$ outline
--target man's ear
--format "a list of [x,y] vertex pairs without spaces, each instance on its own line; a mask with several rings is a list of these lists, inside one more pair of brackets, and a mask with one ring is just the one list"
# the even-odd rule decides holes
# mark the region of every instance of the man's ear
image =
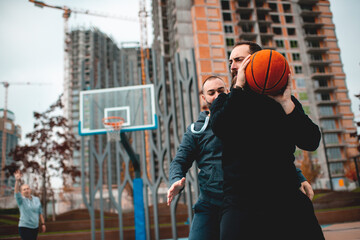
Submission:
[[206,100],[204,94],[201,94],[202,99],[206,102]]

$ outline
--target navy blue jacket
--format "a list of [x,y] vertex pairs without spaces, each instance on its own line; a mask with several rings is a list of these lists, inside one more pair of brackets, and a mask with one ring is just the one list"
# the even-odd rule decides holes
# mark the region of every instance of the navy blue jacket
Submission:
[[[200,188],[200,194],[199,198],[212,204],[220,206],[223,198],[223,180],[222,161],[221,161],[223,149],[221,140],[215,136],[210,126],[209,120],[208,111],[201,112],[198,120],[187,128],[175,157],[170,165],[169,178],[170,186],[175,182],[183,178],[191,167],[195,160],[200,170],[198,177]],[[305,177],[302,174],[300,169],[297,169],[300,182],[306,181]]]

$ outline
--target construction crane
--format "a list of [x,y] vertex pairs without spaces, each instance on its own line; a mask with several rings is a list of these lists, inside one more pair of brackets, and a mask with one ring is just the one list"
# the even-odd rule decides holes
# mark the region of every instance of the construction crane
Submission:
[[145,0],[139,0],[139,12],[140,32],[140,48],[141,60],[142,84],[146,84],[145,67],[145,58],[149,60],[149,52],[147,34],[147,17],[149,16],[147,10],[146,12],[146,7]]
[[[138,12],[139,19],[125,16],[113,15],[86,10],[81,10],[70,8],[66,6],[56,6],[47,4],[41,1],[30,0],[28,1],[35,4],[35,6],[43,8],[43,7],[47,7],[61,10],[63,11],[65,40],[64,38],[65,44],[65,52],[67,52],[69,48],[69,45],[71,41],[69,33],[68,20],[72,13],[83,14],[100,17],[117,19],[126,21],[139,22],[140,24],[140,46],[142,78],[142,84],[145,84],[145,58],[148,59],[149,57],[149,51],[147,37],[147,24],[146,22],[149,15],[147,11],[146,12],[146,7],[145,0],[139,0],[139,14]],[[65,77],[68,70],[66,68],[68,61],[66,53],[64,57],[65,65]]]
[[[61,10],[63,11],[65,39],[65,52],[69,50],[69,46],[71,42],[69,30],[68,25],[68,20],[72,12],[73,13],[85,14],[100,17],[111,18],[128,21],[136,22],[140,22],[140,44],[141,66],[141,83],[146,85],[145,66],[145,59],[149,59],[149,53],[147,33],[147,18],[149,15],[146,9],[146,0],[139,0],[139,10],[138,15],[139,19],[121,16],[118,16],[101,13],[97,13],[92,11],[86,10],[81,10],[71,9],[66,6],[56,6],[50,5],[40,1],[32,0],[28,1],[36,4],[34,5],[42,8],[47,7]],[[68,75],[68,57],[66,53],[65,53],[64,58],[64,76],[67,77]],[[147,144],[148,140],[148,134],[149,133],[145,132],[145,138]],[[147,149],[146,154],[148,160],[149,156],[148,146],[145,148]],[[67,82],[67,79],[64,80]]]
[[4,190],[3,186],[5,179],[4,173],[1,172],[4,170],[2,170],[5,166],[6,160],[6,140],[7,136],[6,131],[7,113],[8,99],[8,89],[10,85],[48,85],[48,83],[43,83],[23,82],[14,82],[8,83],[10,82],[1,81],[0,84],[3,84],[5,88],[5,97],[3,113],[3,124],[2,143],[2,153],[1,170],[0,190],[0,194],[2,195]]

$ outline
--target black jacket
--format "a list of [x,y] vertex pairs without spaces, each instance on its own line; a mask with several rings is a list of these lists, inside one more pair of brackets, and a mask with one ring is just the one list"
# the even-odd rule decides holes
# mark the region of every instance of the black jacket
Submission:
[[[312,151],[317,149],[321,136],[319,129],[304,112],[300,103],[295,97],[291,98],[295,105],[295,109],[287,116],[280,104],[267,96],[257,94],[248,90],[233,89],[229,94],[222,94],[212,103],[210,121],[214,134],[220,138],[223,142],[224,195],[239,195],[245,191],[249,194],[242,194],[242,197],[252,198],[259,195],[268,193],[276,195],[299,189],[300,184],[298,180],[294,163],[294,154],[296,146],[303,150]],[[269,180],[264,185],[264,179]],[[273,181],[278,185],[274,187]]]

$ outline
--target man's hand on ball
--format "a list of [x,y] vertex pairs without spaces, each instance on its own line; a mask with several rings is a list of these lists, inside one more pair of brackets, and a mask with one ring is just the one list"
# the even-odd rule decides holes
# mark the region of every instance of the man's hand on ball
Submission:
[[235,85],[242,88],[245,86],[246,79],[245,76],[245,70],[247,66],[250,61],[250,59],[251,55],[249,54],[248,56],[244,58],[244,59],[240,65],[240,67],[237,72],[237,80]]
[[289,73],[288,77],[288,81],[287,85],[285,89],[282,93],[275,95],[267,95],[272,98],[280,104],[283,108],[286,114],[290,114],[293,110],[295,107],[295,106],[291,99],[291,73]]

